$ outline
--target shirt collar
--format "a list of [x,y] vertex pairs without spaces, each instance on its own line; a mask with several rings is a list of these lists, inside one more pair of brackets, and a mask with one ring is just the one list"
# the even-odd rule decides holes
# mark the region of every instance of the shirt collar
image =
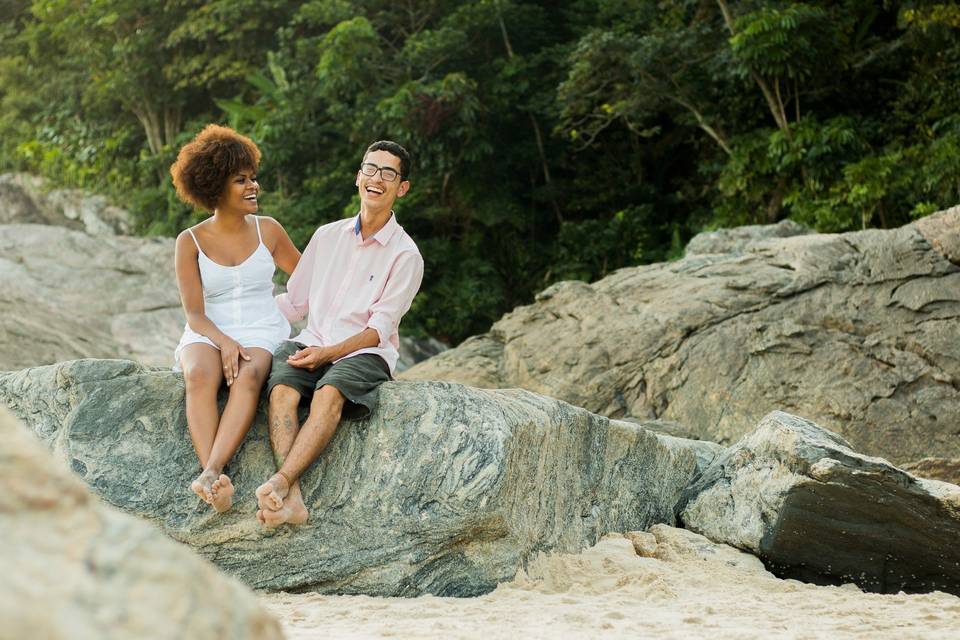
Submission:
[[[391,215],[387,222],[377,233],[372,236],[372,239],[378,241],[382,246],[386,246],[399,228],[399,224],[397,223],[395,214],[391,209]],[[361,220],[359,212],[355,219],[355,223],[352,228],[354,235],[357,236],[359,241],[363,242],[362,238],[359,238],[361,231]]]

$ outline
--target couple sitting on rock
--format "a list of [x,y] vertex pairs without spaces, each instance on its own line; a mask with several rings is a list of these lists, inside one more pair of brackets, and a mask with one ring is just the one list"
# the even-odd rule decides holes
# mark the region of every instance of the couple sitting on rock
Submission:
[[[171,172],[178,195],[187,203],[213,213],[210,217],[179,235],[176,244],[176,275],[187,323],[174,357],[185,375],[187,425],[203,471],[190,488],[220,513],[231,507],[234,488],[223,468],[236,452],[253,421],[264,381],[269,399],[269,436],[279,470],[256,489],[258,521],[268,526],[303,523],[309,518],[298,480],[331,440],[341,417],[364,417],[375,407],[379,384],[390,379],[398,358],[398,325],[420,286],[424,263],[415,244],[398,224],[391,206],[409,190],[410,155],[397,142],[378,141],[368,147],[355,177],[361,204],[357,216],[319,227],[301,256],[278,221],[257,215],[259,150],[251,140],[228,128],[211,125],[181,149]],[[287,292],[274,299],[272,278],[277,266],[290,275]],[[230,392],[221,416],[218,411],[217,394],[225,380]],[[297,418],[300,399],[310,399],[309,415],[301,426]],[[291,340],[289,323],[306,317],[307,327]]]

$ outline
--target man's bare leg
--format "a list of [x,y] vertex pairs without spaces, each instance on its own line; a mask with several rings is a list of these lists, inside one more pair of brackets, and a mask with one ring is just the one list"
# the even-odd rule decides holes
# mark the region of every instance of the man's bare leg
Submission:
[[[299,489],[299,477],[320,455],[334,435],[341,416],[342,409],[345,399],[338,389],[329,385],[325,385],[316,391],[312,400],[309,416],[300,430],[280,466],[280,470],[258,489],[257,494],[264,522],[281,520],[272,516],[269,512],[280,512],[287,503],[303,502]],[[282,520],[279,524],[291,520]]]
[[[301,394],[293,388],[281,384],[274,387],[269,397],[269,434],[276,464],[280,468],[294,443],[299,430],[298,409]],[[256,490],[259,508],[256,515],[261,523],[271,527],[287,522],[294,524],[301,524],[307,520],[309,513],[303,501],[299,479],[289,489],[286,500],[278,496],[272,496],[273,488],[269,481]]]
[[[187,424],[193,445],[202,469],[205,469],[215,440],[219,422],[217,402],[217,393],[223,381],[222,367],[219,350],[206,344],[197,343],[186,346],[181,353],[180,361],[183,371],[186,391],[185,396]],[[219,479],[203,472],[191,484],[191,490],[209,504],[213,504],[212,484]]]

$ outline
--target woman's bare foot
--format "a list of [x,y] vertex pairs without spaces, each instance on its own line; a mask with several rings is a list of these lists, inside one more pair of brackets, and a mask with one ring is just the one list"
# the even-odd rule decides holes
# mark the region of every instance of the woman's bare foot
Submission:
[[219,474],[211,469],[206,469],[191,484],[191,489],[203,500],[212,506],[218,512],[228,511],[232,505],[232,496],[234,492],[234,488],[229,477],[223,474]]
[[211,491],[212,484],[218,479],[218,474],[211,470],[204,470],[191,484],[191,490],[206,503],[213,504],[213,495]]
[[261,510],[278,511],[283,507],[285,498],[290,490],[290,486],[285,477],[278,473],[272,476],[269,480],[256,489],[255,494],[258,500],[258,504]]
[[213,497],[211,504],[218,513],[222,513],[230,509],[232,505],[232,496],[234,493],[234,487],[229,477],[224,474],[220,474],[217,480],[215,480],[211,486],[211,493]]
[[281,509],[277,510],[262,509],[257,511],[256,515],[259,522],[269,528],[275,528],[284,523],[297,525],[305,523],[310,515],[301,497],[297,496],[292,496],[285,500]]

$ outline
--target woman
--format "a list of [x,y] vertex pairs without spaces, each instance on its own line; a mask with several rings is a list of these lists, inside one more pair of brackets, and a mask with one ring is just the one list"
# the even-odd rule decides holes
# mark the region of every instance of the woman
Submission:
[[[189,432],[203,471],[190,488],[219,513],[231,508],[234,486],[222,470],[238,449],[252,423],[263,383],[269,373],[274,349],[290,335],[290,326],[274,302],[272,277],[276,266],[290,274],[301,256],[280,224],[269,217],[257,217],[259,187],[256,174],[261,155],[253,141],[224,126],[209,125],[180,151],[170,170],[178,196],[185,202],[213,214],[209,218],[181,233],[176,240],[175,268],[180,295],[187,322],[174,357],[183,371],[186,391],[186,413]],[[217,394],[224,380],[230,391],[223,414],[218,416]]]

